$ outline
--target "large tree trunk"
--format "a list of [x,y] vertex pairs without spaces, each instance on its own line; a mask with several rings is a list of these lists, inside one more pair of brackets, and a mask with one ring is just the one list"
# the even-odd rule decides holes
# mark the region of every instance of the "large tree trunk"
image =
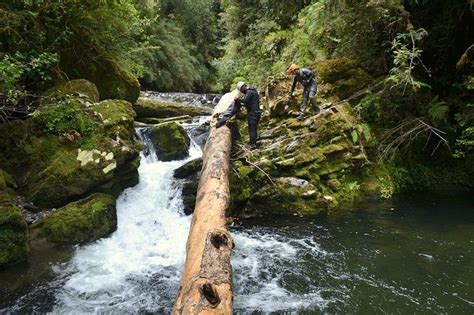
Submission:
[[[228,127],[214,128],[215,118],[211,122],[211,131],[204,151],[202,172],[197,194],[196,204],[187,244],[187,252],[184,270],[177,299],[172,314],[232,314],[233,299],[232,278],[232,270],[230,262],[231,253],[234,244],[226,226],[225,212],[229,204],[229,177],[231,140],[231,131]],[[213,113],[222,113],[232,102],[238,91],[234,91],[225,95],[216,107]]]

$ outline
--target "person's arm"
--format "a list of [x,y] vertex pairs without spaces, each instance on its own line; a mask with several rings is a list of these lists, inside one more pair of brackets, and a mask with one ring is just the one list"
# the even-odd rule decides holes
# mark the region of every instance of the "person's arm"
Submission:
[[290,97],[294,96],[293,95],[293,93],[296,87],[297,82],[296,75],[294,78],[290,92]]
[[222,126],[235,115],[237,114],[240,109],[240,104],[238,100],[234,101],[233,101],[223,114],[216,124],[216,128],[218,128]]

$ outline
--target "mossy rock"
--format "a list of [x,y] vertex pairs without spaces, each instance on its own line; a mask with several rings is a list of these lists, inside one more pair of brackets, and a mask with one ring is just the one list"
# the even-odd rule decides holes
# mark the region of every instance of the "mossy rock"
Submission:
[[75,51],[64,51],[61,57],[60,65],[69,78],[76,79],[85,79],[91,81],[97,86],[101,99],[115,99],[126,100],[133,103],[138,99],[141,87],[137,78],[123,67],[118,61],[110,59],[106,57],[100,56],[96,59],[82,59],[79,63]]
[[44,236],[50,241],[61,244],[77,244],[90,242],[106,236],[116,230],[117,225],[116,206],[116,202],[113,196],[106,194],[98,193],[76,202],[71,203],[53,212],[36,225]]
[[201,158],[197,158],[185,164],[174,171],[174,177],[177,178],[182,179],[187,178],[196,174],[200,172],[203,164],[203,159]]
[[184,128],[177,123],[173,122],[165,123],[154,126],[151,130],[151,140],[154,145],[158,158],[163,161],[168,161],[182,159],[189,155],[190,139]]
[[197,116],[210,115],[212,111],[208,108],[194,106],[181,103],[169,102],[163,102],[161,101],[143,98],[139,98],[137,102],[134,106],[134,108],[137,113],[137,119],[142,121],[146,118],[168,118],[186,115],[193,117]]
[[[135,162],[142,147],[135,137],[133,122],[135,114],[129,101],[111,100],[85,107],[79,100],[70,99],[68,104],[44,106],[34,118],[26,121],[0,125],[0,133],[5,136],[0,138],[0,163],[14,178],[19,187],[19,191],[37,205],[45,208],[58,207],[94,192],[116,193],[120,184],[124,188],[136,184],[137,168],[139,163]],[[67,119],[70,109],[73,109],[73,119]]]
[[[290,98],[289,95],[292,86],[293,78],[288,76],[279,75],[277,76],[269,77],[267,81],[268,81],[266,88],[266,96],[267,102],[265,103],[270,113],[270,117],[279,117],[288,116],[292,112],[297,113],[299,110],[300,103],[298,102],[298,98]],[[294,95],[302,94],[301,93],[300,89],[296,89]]]
[[85,98],[94,103],[99,101],[100,97],[99,92],[95,84],[87,80],[83,79],[77,79],[62,83],[57,85],[46,91],[43,95],[46,99],[46,102],[50,103],[60,99],[62,99],[68,95],[77,96],[83,98]]
[[26,223],[23,218],[21,210],[11,204],[5,205],[0,204],[0,269],[12,264],[18,263],[26,260],[29,252],[28,233],[28,229]]
[[320,196],[321,195],[317,188],[306,180],[295,178],[276,178],[273,184],[265,185],[252,195],[247,204],[244,211],[244,216],[251,217],[255,217],[267,215],[314,215],[326,213],[327,205]]
[[353,59],[343,57],[341,58],[331,59],[317,62],[315,66],[317,70],[320,81],[323,85],[321,91],[326,95],[336,94],[342,99],[347,98],[356,92],[369,84],[372,80],[371,76]]

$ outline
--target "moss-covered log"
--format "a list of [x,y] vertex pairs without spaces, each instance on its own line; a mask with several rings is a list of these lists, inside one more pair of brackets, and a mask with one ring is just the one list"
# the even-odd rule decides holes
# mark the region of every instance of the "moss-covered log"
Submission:
[[[230,262],[231,251],[234,245],[231,236],[227,230],[225,212],[229,204],[229,172],[230,166],[231,132],[229,128],[223,127],[218,129],[212,128],[204,152],[202,173],[199,185],[195,209],[188,239],[186,260],[180,288],[176,303],[173,310],[173,314],[232,314],[233,299],[232,278],[232,270]],[[232,101],[238,90],[225,95],[214,111],[222,112]]]

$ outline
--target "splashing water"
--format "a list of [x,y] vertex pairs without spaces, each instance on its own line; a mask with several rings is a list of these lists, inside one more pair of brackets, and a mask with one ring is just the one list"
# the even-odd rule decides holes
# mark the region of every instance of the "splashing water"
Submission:
[[[411,203],[399,205],[403,209],[409,209],[406,213],[393,211],[393,205],[372,209],[366,204],[363,211],[354,211],[330,221],[292,218],[279,220],[277,226],[267,220],[262,225],[235,227],[232,232],[236,245],[232,259],[235,295],[234,302],[235,314],[306,313],[343,313],[347,312],[378,313],[420,312],[424,311],[470,313],[474,310],[474,301],[470,293],[474,280],[471,264],[473,259],[474,217],[463,209],[473,209],[470,198],[456,213],[445,219],[446,209],[452,207],[453,201],[439,207],[439,217],[428,222],[420,209],[426,209],[426,201],[416,207],[422,215],[417,215]],[[109,237],[88,245],[77,247],[74,257],[68,262],[53,267],[57,276],[47,284],[40,285],[16,301],[14,306],[0,312],[15,313],[123,313],[148,313],[167,314],[171,311],[177,292],[185,257],[185,247],[191,219],[182,213],[181,184],[172,177],[172,171],[188,161],[201,156],[202,152],[196,144],[192,144],[189,158],[181,161],[159,162],[144,129],[138,129],[136,133],[149,150],[141,154],[140,184],[124,191],[117,201],[118,230]],[[462,229],[447,229],[446,226],[462,226]],[[431,219],[434,210],[428,207]]]

